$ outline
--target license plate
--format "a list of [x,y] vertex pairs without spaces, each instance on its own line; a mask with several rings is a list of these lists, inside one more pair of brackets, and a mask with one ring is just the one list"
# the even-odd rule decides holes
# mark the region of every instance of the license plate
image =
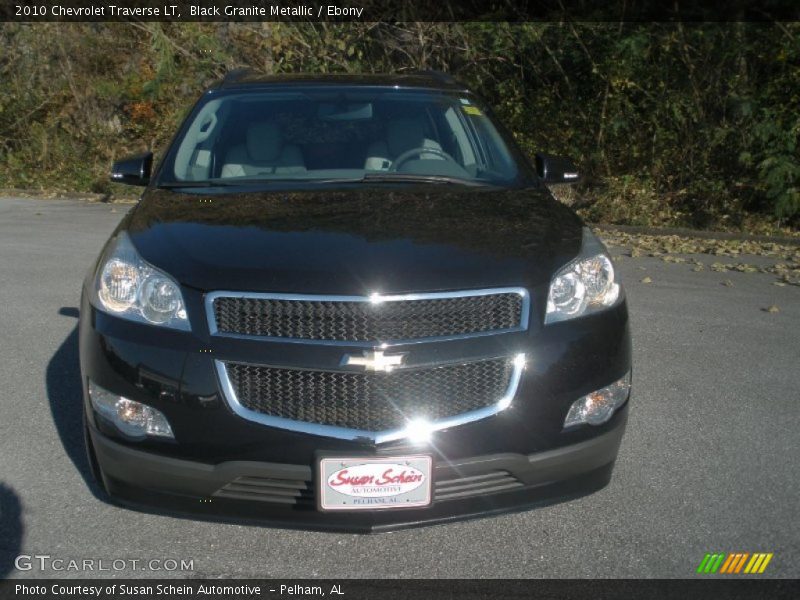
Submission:
[[361,510],[394,509],[425,506],[431,503],[431,486],[432,461],[430,456],[411,456],[384,458],[324,458],[320,460],[319,474],[320,508],[324,510]]

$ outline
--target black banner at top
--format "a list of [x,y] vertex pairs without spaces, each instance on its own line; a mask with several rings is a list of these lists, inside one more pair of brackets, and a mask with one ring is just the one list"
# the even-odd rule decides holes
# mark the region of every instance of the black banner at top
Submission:
[[249,21],[294,21],[369,22],[425,21],[438,22],[469,21],[629,21],[800,21],[800,0],[609,0],[602,2],[587,0],[412,0],[135,0],[0,0],[0,20],[22,22],[143,21],[195,22],[200,21],[240,22]]

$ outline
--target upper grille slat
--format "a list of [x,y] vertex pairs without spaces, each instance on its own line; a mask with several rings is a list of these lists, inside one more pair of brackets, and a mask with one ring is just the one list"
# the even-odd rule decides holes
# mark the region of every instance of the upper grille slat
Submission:
[[222,335],[237,335],[304,340],[350,342],[379,342],[467,336],[524,329],[527,321],[526,308],[527,295],[524,290],[505,289],[488,292],[461,292],[449,294],[423,294],[382,298],[380,302],[371,302],[368,298],[354,297],[347,299],[324,297],[284,297],[280,294],[258,295],[215,294],[210,304],[212,331]]

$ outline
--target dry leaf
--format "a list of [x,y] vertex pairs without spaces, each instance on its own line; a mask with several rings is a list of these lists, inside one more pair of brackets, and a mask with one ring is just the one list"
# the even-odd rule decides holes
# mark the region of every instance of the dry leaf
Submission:
[[759,271],[757,267],[744,263],[738,263],[734,268],[734,270],[746,273],[755,272]]
[[680,264],[685,263],[687,262],[685,258],[677,256],[667,255],[662,257],[662,261],[675,264]]
[[723,281],[722,280],[721,284],[727,287],[733,287],[734,284],[733,283],[730,279],[727,279]]
[[[634,257],[649,255],[659,257],[668,254],[700,254],[737,257],[742,255],[774,256],[777,260],[800,262],[800,246],[792,244],[780,244],[769,242],[734,240],[722,240],[710,238],[699,238],[657,235],[633,234],[602,230],[599,233],[607,243],[612,242],[615,246],[628,249],[628,255]],[[725,269],[731,269],[734,265],[726,265]]]
[[780,312],[780,310],[778,306],[773,304],[765,309],[762,309],[769,313],[776,313]]
[[648,276],[649,277],[644,277],[641,281],[641,283],[643,283],[647,284],[652,283],[652,279]]

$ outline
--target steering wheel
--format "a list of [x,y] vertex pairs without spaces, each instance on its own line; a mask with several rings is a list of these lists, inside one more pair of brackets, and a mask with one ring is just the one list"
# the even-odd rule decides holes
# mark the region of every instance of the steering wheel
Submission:
[[412,157],[428,153],[437,155],[449,162],[452,163],[461,168],[457,161],[449,154],[441,149],[435,148],[418,147],[401,153],[393,162],[389,169],[390,172],[396,172],[398,168]]

